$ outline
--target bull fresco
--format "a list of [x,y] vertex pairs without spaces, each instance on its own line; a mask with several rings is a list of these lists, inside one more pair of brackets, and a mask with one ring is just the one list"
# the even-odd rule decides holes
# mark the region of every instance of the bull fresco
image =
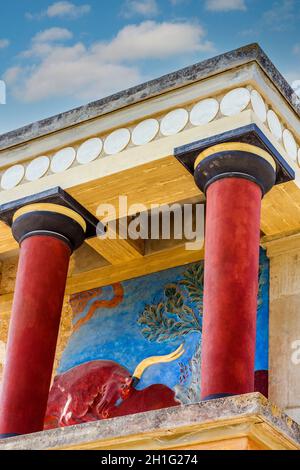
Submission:
[[[63,354],[59,368],[50,392],[45,424],[45,428],[64,426],[183,404],[194,403],[200,400],[201,339],[203,304],[203,262],[198,262],[75,295],[71,300],[74,316],[74,331]],[[263,391],[268,367],[268,304],[269,270],[265,253],[261,250],[257,326],[256,371],[257,389]]]

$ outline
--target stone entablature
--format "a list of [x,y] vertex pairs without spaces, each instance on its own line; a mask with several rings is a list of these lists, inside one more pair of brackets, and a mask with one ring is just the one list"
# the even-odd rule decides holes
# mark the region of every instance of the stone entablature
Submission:
[[289,158],[299,166],[300,162],[300,147],[289,127],[265,101],[256,89],[250,86],[234,88],[224,94],[203,99],[195,103],[187,104],[183,107],[174,109],[163,114],[150,116],[146,119],[134,124],[128,123],[126,127],[118,128],[107,134],[98,134],[88,140],[76,142],[71,146],[66,147],[47,155],[41,155],[23,164],[19,163],[9,167],[2,171],[1,180],[1,190],[9,190],[20,184],[37,180],[52,174],[64,172],[79,165],[85,165],[99,158],[103,158],[122,153],[125,149],[145,145],[152,141],[175,135],[190,128],[203,126],[221,118],[238,115],[247,109],[251,109],[260,123],[265,123],[275,140],[280,143]]

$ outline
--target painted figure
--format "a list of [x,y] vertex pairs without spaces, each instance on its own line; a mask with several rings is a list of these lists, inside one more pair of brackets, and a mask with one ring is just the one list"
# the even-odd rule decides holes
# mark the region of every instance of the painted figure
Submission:
[[140,391],[135,388],[146,368],[154,364],[174,361],[184,353],[183,344],[177,350],[170,354],[163,356],[156,356],[144,359],[136,368],[132,376],[126,368],[113,361],[103,360],[97,360],[79,365],[56,377],[50,392],[45,422],[45,429],[67,426],[89,421],[94,421],[124,415],[179,405],[180,403],[176,400],[174,391],[165,385],[161,384],[154,384]]

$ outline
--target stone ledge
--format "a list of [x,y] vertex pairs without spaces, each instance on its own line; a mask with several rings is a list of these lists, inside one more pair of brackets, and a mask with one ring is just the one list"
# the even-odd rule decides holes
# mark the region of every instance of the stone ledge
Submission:
[[203,61],[185,68],[112,95],[77,108],[9,132],[0,136],[0,150],[8,148],[51,133],[56,132],[71,126],[88,121],[94,118],[139,102],[199,81],[223,72],[255,61],[264,71],[298,115],[300,111],[299,100],[291,87],[276,68],[258,44],[254,43]]
[[154,411],[89,423],[6,439],[0,441],[0,450],[25,449],[29,450],[58,449],[165,449],[239,448],[243,439],[247,441],[246,448],[271,449],[300,449],[300,426],[260,394],[254,393],[245,395],[230,397]]

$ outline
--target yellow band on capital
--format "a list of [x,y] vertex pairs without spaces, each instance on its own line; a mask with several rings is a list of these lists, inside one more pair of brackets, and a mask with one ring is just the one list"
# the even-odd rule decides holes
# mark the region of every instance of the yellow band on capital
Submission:
[[259,147],[250,144],[237,142],[229,142],[225,143],[219,144],[208,148],[199,154],[195,161],[194,166],[194,170],[201,161],[210,156],[217,153],[228,151],[241,151],[246,152],[257,155],[257,156],[261,157],[270,163],[270,164],[276,172],[276,164],[274,160],[269,153]]
[[27,214],[31,212],[42,211],[55,213],[64,215],[72,219],[78,223],[86,233],[86,222],[78,213],[67,207],[55,204],[47,203],[37,203],[33,204],[27,205],[23,207],[16,211],[13,218],[13,222],[22,215]]

